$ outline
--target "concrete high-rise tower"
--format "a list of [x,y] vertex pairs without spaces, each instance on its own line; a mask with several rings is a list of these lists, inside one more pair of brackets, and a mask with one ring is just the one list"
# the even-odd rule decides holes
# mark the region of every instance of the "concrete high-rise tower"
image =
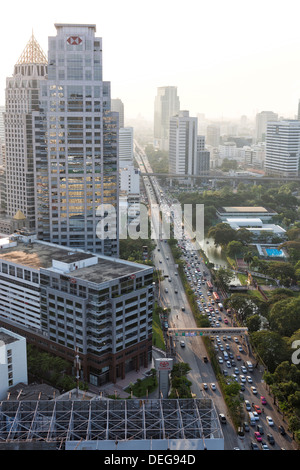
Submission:
[[13,218],[19,210],[27,219],[29,230],[35,230],[35,219],[36,213],[34,171],[34,158],[33,149],[34,145],[33,124],[32,119],[33,113],[39,111],[40,89],[40,82],[46,82],[48,60],[32,33],[32,35],[14,68],[13,76],[6,79],[6,111],[4,115],[5,139],[6,197],[8,218]]
[[[110,83],[102,79],[102,38],[95,36],[96,26],[92,24],[55,24],[57,35],[49,38],[48,55],[48,78],[41,86],[40,109],[35,115],[35,143],[34,152],[36,164],[36,189],[37,215],[36,222],[38,237],[51,242],[113,256],[118,256],[118,189],[119,185],[118,162],[118,114],[111,112]],[[114,208],[114,218],[110,212],[109,207]]]
[[300,147],[300,121],[296,120],[282,120],[280,121],[268,122],[267,128],[266,141],[265,170],[266,174],[277,175],[287,177],[298,176],[299,169]]
[[154,108],[154,144],[162,150],[169,150],[169,138],[170,118],[178,113],[180,109],[180,102],[179,98],[177,94],[177,87],[173,86],[167,86],[165,87],[159,87],[157,90],[157,95],[155,99]]
[[195,167],[197,159],[197,129],[198,123],[196,117],[190,117],[188,111],[180,111],[178,115],[171,117],[170,122],[169,156],[169,169],[170,173],[182,174],[195,175]]

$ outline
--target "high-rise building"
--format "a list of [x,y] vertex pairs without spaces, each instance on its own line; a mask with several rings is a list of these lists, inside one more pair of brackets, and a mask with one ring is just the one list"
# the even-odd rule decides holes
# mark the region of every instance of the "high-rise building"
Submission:
[[30,39],[15,66],[13,76],[6,79],[6,111],[4,115],[4,119],[6,143],[5,148],[6,160],[5,164],[6,172],[6,191],[7,217],[13,218],[18,211],[22,212],[27,219],[30,230],[35,228],[36,207],[35,200],[34,161],[34,146],[33,123],[32,119],[33,113],[39,111],[40,91],[40,83],[46,81],[48,59],[32,34]]
[[194,175],[198,175],[204,172],[208,172],[210,169],[210,153],[205,147],[205,136],[201,135],[197,135],[197,153],[196,160],[194,168]]
[[277,121],[278,119],[278,114],[275,113],[271,111],[262,111],[256,115],[256,142],[264,142],[266,138],[267,124],[270,121]]
[[195,168],[197,157],[197,117],[189,117],[189,111],[180,111],[177,115],[170,118],[169,158],[169,169],[170,173],[182,174],[195,175]]
[[220,126],[211,124],[213,125],[208,125],[206,131],[206,139],[207,145],[214,147],[218,147],[220,143]]
[[129,165],[133,165],[133,134],[134,136],[133,130],[134,132],[133,127],[124,127],[119,129],[119,168],[125,168]]
[[[34,155],[36,163],[36,197],[37,205],[36,228],[38,237],[51,242],[114,256],[118,255],[118,188],[119,184],[118,163],[118,114],[111,112],[110,83],[102,79],[102,39],[95,36],[96,26],[92,24],[55,24],[57,35],[49,38],[48,45],[48,78],[40,87],[40,108],[34,115],[35,138],[34,143]],[[107,207],[110,215],[105,221]],[[99,222],[102,228],[99,233]]]
[[115,99],[111,99],[111,110],[119,113],[119,128],[123,128],[124,126],[124,105],[121,99],[117,98]]
[[282,120],[280,121],[268,122],[267,128],[266,141],[265,168],[266,174],[270,174],[284,176],[298,176],[299,169],[300,147],[300,121],[296,120]]
[[154,105],[154,144],[161,150],[169,150],[169,138],[170,118],[178,113],[180,109],[180,102],[179,98],[177,94],[177,87],[173,86],[167,86],[165,87],[158,87]]

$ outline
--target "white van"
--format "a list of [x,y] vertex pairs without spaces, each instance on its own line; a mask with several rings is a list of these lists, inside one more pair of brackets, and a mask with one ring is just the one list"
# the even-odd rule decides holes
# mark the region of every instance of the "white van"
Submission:
[[251,412],[248,413],[249,417],[249,421],[251,426],[255,426],[256,424],[256,420],[253,413]]

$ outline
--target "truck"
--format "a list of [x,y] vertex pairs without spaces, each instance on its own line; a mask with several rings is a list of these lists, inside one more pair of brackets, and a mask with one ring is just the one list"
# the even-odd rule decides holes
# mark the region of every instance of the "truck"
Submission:
[[251,372],[253,371],[253,365],[251,361],[246,361],[245,366],[246,364],[247,369]]
[[220,311],[223,311],[223,307],[224,308],[222,303],[218,303],[218,308],[219,306]]

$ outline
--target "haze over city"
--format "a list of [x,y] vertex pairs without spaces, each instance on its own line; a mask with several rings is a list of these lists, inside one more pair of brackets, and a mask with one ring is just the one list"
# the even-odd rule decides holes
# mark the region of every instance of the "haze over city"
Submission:
[[299,62],[300,38],[298,23],[299,4],[294,0],[288,0],[283,4],[269,0],[245,2],[230,0],[225,3],[219,0],[210,1],[188,0],[183,4],[177,0],[152,1],[148,3],[135,0],[102,2],[88,0],[83,3],[78,1],[60,2],[53,0],[47,9],[39,1],[31,0],[25,3],[18,0],[14,5],[13,11],[8,7],[2,7],[0,35],[1,44],[0,105],[5,105],[5,90],[6,78],[12,75],[14,66],[33,33],[43,50],[48,54],[48,36],[55,35],[54,23],[92,23],[97,25],[97,35],[103,38],[104,79],[111,82],[112,98],[121,98],[125,106],[125,118],[135,118],[140,115],[149,120],[153,121],[153,108],[157,87],[164,86],[177,86],[181,109],[188,109],[192,115],[203,112],[207,118],[240,118],[241,114],[250,117],[263,110],[271,110],[286,118],[294,118],[297,113],[297,106],[300,95],[300,66]]

